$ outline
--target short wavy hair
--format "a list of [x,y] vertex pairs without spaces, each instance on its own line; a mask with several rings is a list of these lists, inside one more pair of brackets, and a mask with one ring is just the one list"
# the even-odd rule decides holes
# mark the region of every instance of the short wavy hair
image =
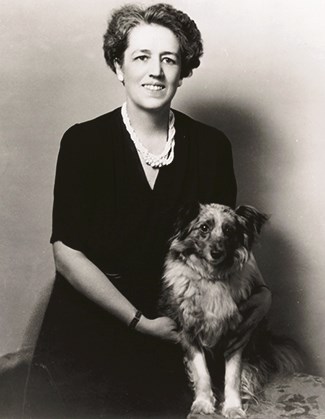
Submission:
[[104,41],[103,46],[105,59],[108,66],[116,73],[114,62],[123,63],[124,53],[128,45],[128,35],[133,28],[143,23],[150,24],[156,24],[170,29],[178,39],[180,45],[181,61],[181,78],[187,77],[191,75],[194,68],[197,68],[200,64],[200,58],[203,53],[203,47],[201,35],[194,21],[188,15],[168,4],[163,3],[159,3],[145,8],[139,5],[134,4],[126,5],[114,11],[108,23],[107,31],[104,35]]

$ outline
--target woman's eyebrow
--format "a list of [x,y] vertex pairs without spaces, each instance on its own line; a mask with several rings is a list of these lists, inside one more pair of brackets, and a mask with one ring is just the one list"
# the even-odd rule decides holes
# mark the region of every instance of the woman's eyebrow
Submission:
[[160,55],[173,55],[177,57],[179,57],[179,53],[178,52],[170,51],[164,51],[163,53],[162,51]]
[[[132,52],[132,56],[134,54],[141,53],[148,54],[152,54],[152,51],[147,49],[137,49]],[[174,51],[164,51],[159,54],[161,55],[174,55],[175,57],[179,57],[179,53]]]
[[143,53],[147,54],[151,54],[151,51],[147,49],[137,49],[133,51],[132,54]]

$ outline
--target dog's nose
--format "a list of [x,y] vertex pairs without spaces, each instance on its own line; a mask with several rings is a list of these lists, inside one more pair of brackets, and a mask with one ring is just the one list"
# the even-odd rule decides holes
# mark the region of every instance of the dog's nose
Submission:
[[220,258],[223,254],[223,251],[220,249],[212,249],[210,253],[212,258],[216,260],[216,259]]

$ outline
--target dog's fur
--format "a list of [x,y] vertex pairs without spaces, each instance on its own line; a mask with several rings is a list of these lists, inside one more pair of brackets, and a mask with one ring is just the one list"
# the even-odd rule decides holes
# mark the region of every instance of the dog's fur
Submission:
[[[216,347],[221,338],[226,340],[227,332],[235,330],[242,320],[237,304],[247,300],[257,286],[262,284],[262,279],[258,272],[251,249],[267,217],[252,207],[240,206],[235,210],[219,204],[189,205],[180,215],[176,227],[176,232],[171,241],[169,252],[166,258],[161,305],[164,314],[175,320],[179,327],[185,362],[190,380],[193,386],[195,397],[190,412],[195,413],[208,414],[215,411],[215,399],[205,357],[205,351]],[[242,355],[243,349],[237,350],[226,360],[224,400],[222,414],[229,418],[246,417],[242,406],[243,388],[246,396],[255,397],[262,384],[266,382],[272,372],[287,371],[293,372],[298,364],[298,358],[293,350],[286,345],[270,339],[264,335],[260,340],[264,349],[258,348],[257,340],[250,343],[250,350],[245,350],[251,358],[249,363]]]

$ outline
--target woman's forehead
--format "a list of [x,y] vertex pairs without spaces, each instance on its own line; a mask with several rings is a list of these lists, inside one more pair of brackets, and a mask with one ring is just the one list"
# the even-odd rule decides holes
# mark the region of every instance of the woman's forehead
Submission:
[[158,51],[158,49],[160,53],[168,53],[179,54],[179,42],[177,38],[173,32],[169,29],[163,26],[155,24],[148,24],[144,23],[135,27],[129,32],[128,39],[128,46],[127,50],[132,53],[136,51]]

